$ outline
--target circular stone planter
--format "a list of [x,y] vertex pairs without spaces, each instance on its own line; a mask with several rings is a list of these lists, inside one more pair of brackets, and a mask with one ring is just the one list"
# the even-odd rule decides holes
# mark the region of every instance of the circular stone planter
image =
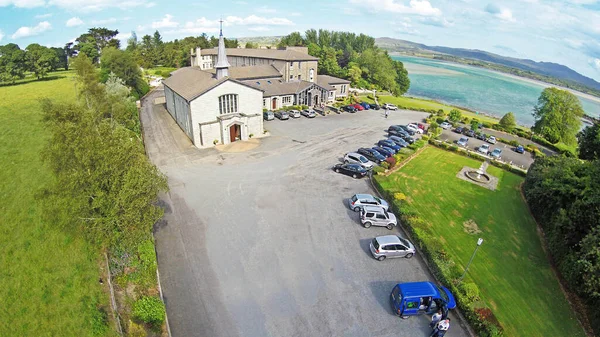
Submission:
[[465,176],[474,181],[480,183],[486,184],[490,182],[491,178],[485,173],[479,170],[470,170],[472,171],[467,171],[465,172]]

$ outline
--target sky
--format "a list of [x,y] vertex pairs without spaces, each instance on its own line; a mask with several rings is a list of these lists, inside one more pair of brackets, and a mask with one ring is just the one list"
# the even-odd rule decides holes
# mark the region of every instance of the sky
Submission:
[[465,0],[323,0],[315,1],[285,0],[211,0],[195,1],[169,0],[0,0],[0,44],[15,43],[24,48],[31,43],[59,47],[74,39],[92,27],[104,27],[118,30],[123,47],[134,30],[139,38],[158,29],[165,41],[203,33],[218,35],[219,18],[224,20],[224,36],[232,38],[258,36],[280,36],[295,31],[303,32],[309,28],[350,31],[377,37],[392,37],[430,45],[477,49],[508,56],[563,64],[600,82],[600,0],[497,0],[493,1]]

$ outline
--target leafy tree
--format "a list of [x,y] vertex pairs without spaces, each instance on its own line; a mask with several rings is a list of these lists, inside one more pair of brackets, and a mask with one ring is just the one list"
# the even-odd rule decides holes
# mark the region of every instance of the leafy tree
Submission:
[[101,68],[105,77],[108,78],[108,74],[113,73],[119,78],[123,80],[127,86],[129,86],[133,91],[135,96],[139,98],[148,92],[149,88],[142,75],[141,71],[130,54],[124,51],[110,47],[105,49],[101,59]]
[[586,160],[591,160],[600,159],[600,124],[596,123],[592,126],[588,126],[578,134],[579,148],[579,158]]
[[68,70],[68,59],[67,54],[65,49],[63,48],[52,47],[51,50],[55,53],[56,57],[56,61],[52,65],[52,69],[50,70],[54,71],[60,68],[62,68],[66,70]]
[[139,43],[136,32],[132,30],[130,38],[127,41],[127,45],[126,50],[130,52],[133,52],[138,48],[139,44]]
[[512,112],[508,112],[503,116],[499,122],[500,126],[504,129],[509,131],[515,128],[516,126],[516,120],[514,115]]
[[19,46],[13,43],[8,44],[0,47],[0,81],[14,83],[17,79],[21,79],[25,77],[25,71],[27,70],[26,59],[26,55],[25,51],[21,50]]
[[428,128],[428,133],[432,138],[436,138],[437,137],[442,133],[442,129],[437,122],[431,122]]
[[69,70],[69,64],[71,57],[73,57],[76,53],[76,51],[73,46],[73,42],[68,42],[63,48],[63,49],[65,52],[66,57],[65,70]]
[[55,51],[51,49],[44,46],[37,44],[30,44],[26,49],[26,59],[27,69],[35,74],[38,79],[45,77],[46,74],[52,70],[54,66],[58,63],[58,58]]
[[398,85],[398,95],[402,95],[407,92],[410,86],[410,79],[409,79],[407,70],[404,67],[403,63],[399,61],[392,61],[397,75],[397,79],[396,81]]
[[462,113],[457,109],[452,109],[449,114],[449,119],[450,121],[455,123],[460,121],[462,118]]
[[533,114],[536,120],[532,130],[541,135],[549,141],[553,143],[563,142],[568,145],[576,144],[576,136],[579,130],[581,123],[581,118],[584,114],[581,104],[577,97],[569,91],[562,90],[555,88],[545,88],[538,99],[538,103],[534,108]]
[[283,37],[280,41],[277,47],[294,46],[304,46],[306,45],[304,40],[299,32],[295,32]]
[[578,263],[582,268],[581,273],[583,280],[583,287],[586,293],[595,298],[600,300],[600,226],[596,225],[580,243],[581,254]]
[[258,43],[253,43],[249,41],[248,41],[245,46],[246,49],[257,49],[259,48]]
[[118,30],[112,30],[102,27],[96,27],[94,28],[90,28],[87,33],[85,33],[76,38],[77,43],[74,48],[79,52],[86,54],[86,56],[96,62],[98,61],[103,49],[109,47],[120,48],[120,41],[116,37],[118,33]]
[[480,124],[478,120],[474,119],[472,121],[471,119],[470,126],[471,130],[476,131],[479,129],[479,124]]

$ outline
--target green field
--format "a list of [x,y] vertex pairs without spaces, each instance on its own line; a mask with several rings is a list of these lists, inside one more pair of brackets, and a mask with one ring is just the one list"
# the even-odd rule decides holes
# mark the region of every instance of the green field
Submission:
[[152,75],[156,75],[164,77],[168,77],[167,74],[177,70],[177,68],[169,67],[156,67],[152,68],[146,69],[147,72]]
[[500,179],[497,191],[492,191],[456,178],[456,174],[465,166],[476,168],[480,166],[481,162],[433,147],[429,147],[398,171],[387,177],[378,176],[377,179],[386,190],[403,192],[408,198],[403,207],[415,212],[429,224],[432,235],[437,236],[450,256],[463,270],[472,254],[478,237],[485,239],[471,266],[464,282],[473,282],[479,287],[482,298],[493,311],[505,330],[505,336],[584,336],[584,332],[571,310],[550,267],[536,230],[536,225],[520,195],[520,188],[523,178],[490,165],[487,172]]
[[0,87],[0,182],[0,298],[3,306],[0,312],[0,336],[86,336],[111,334],[103,324],[104,318],[96,308],[109,302],[98,281],[101,276],[99,271],[100,255],[82,239],[69,234],[45,221],[36,196],[40,189],[52,178],[50,172],[41,164],[40,153],[49,136],[42,122],[39,100],[45,97],[58,101],[69,101],[76,98],[72,72],[60,72],[60,79],[27,83]]

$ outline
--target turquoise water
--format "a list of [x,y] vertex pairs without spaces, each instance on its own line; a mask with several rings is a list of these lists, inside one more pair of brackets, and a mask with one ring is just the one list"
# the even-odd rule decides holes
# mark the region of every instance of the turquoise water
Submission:
[[[411,85],[407,95],[437,100],[445,103],[468,108],[480,112],[500,117],[511,110],[515,115],[520,125],[532,125],[534,121],[532,114],[532,110],[544,86],[538,83],[532,83],[522,79],[512,77],[485,69],[413,57],[393,56],[394,59],[402,61],[408,71]],[[600,116],[600,103],[578,96],[586,113],[596,117]]]

